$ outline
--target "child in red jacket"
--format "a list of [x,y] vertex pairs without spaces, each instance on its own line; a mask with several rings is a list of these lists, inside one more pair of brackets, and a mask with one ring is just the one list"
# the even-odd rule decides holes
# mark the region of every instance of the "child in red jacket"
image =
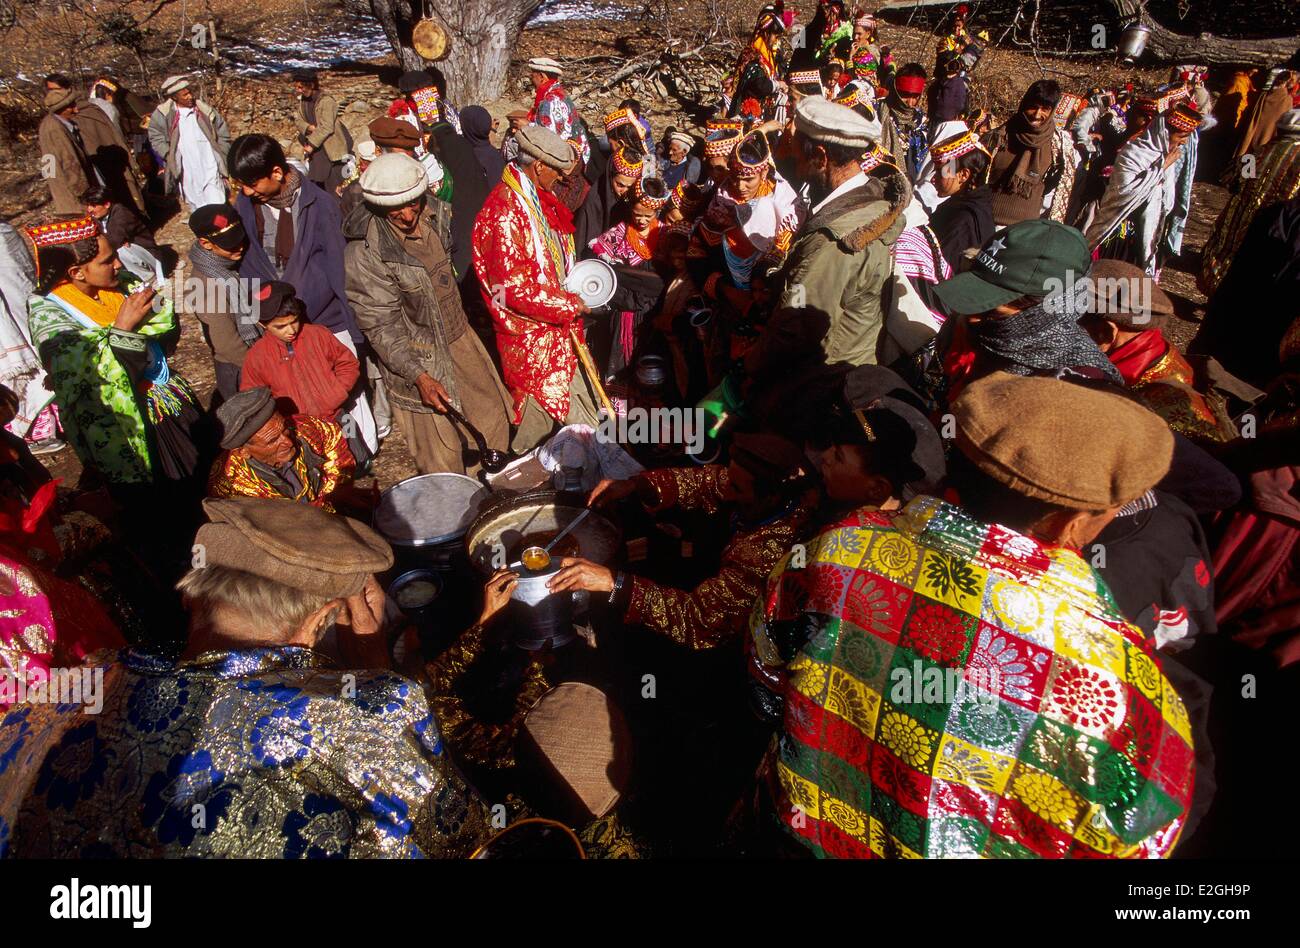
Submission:
[[268,386],[286,415],[306,414],[341,424],[347,434],[353,426],[343,424],[342,410],[349,402],[360,375],[359,360],[325,327],[305,322],[305,305],[295,294],[292,285],[281,281],[272,281],[263,285],[258,293],[258,319],[265,332],[249,349],[242,369],[240,383],[241,390]]

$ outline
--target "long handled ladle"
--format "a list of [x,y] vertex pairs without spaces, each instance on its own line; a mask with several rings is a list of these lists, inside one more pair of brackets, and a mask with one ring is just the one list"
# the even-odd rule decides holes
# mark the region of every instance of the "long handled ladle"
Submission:
[[475,442],[479,452],[480,465],[483,472],[495,474],[503,470],[508,464],[510,459],[506,453],[495,449],[489,448],[483,435],[465,416],[451,405],[447,404],[445,408],[447,415],[466,428]]
[[522,551],[520,558],[521,564],[534,571],[545,569],[550,563],[551,558],[550,551],[557,543],[575,529],[591,512],[592,508],[587,507],[543,547],[531,546]]

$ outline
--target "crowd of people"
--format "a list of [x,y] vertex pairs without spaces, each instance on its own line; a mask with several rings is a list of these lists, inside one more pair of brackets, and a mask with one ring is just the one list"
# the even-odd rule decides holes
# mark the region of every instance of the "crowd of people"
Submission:
[[[188,76],[166,78],[156,103],[100,76],[85,91],[61,74],[47,77],[39,144],[52,204],[39,224],[0,227],[3,283],[0,681],[91,666],[103,676],[102,707],[0,689],[0,856],[469,856],[501,829],[493,803],[508,798],[511,819],[563,812],[588,855],[707,853],[836,857],[1170,857],[1206,835],[1225,761],[1211,641],[1227,639],[1287,673],[1300,661],[1300,459],[1295,453],[1300,391],[1300,72],[1175,70],[1159,87],[1074,89],[1040,78],[1005,116],[976,108],[982,35],[959,7],[930,64],[894,61],[882,23],[840,0],[821,0],[802,32],[780,2],[764,7],[702,127],[653,128],[640,101],[597,116],[565,86],[562,61],[528,59],[533,101],[497,122],[483,105],[453,102],[437,67],[403,73],[390,109],[354,138],[326,74],[294,72],[294,140],[255,130],[238,136]],[[617,521],[676,522],[680,556],[561,559],[550,594],[587,593],[597,640],[640,635],[689,682],[638,718],[628,696],[557,678],[563,650],[519,653],[507,711],[484,712],[474,696],[519,574],[500,570],[483,585],[478,620],[453,636],[394,655],[401,616],[384,602],[394,552],[370,524],[380,492],[367,477],[395,425],[417,472],[487,477],[487,452],[524,457],[562,434],[645,409],[717,406],[701,451],[625,442],[641,473],[600,479],[585,502]],[[1231,195],[1201,259],[1208,314],[1187,353],[1164,330],[1189,314],[1160,284],[1182,249],[1197,180],[1223,180]],[[530,759],[595,727],[598,747],[629,742],[640,769],[612,794],[616,761],[576,776],[550,760],[579,806],[562,806]],[[181,332],[203,334],[216,383],[208,398],[173,364]],[[604,261],[616,277],[612,298],[592,306],[566,279],[587,258]],[[155,240],[159,200],[179,199],[194,241],[181,255]],[[82,465],[81,482],[59,488],[39,459],[68,446]],[[636,781],[690,763],[690,782]],[[690,817],[641,820],[656,807]]]

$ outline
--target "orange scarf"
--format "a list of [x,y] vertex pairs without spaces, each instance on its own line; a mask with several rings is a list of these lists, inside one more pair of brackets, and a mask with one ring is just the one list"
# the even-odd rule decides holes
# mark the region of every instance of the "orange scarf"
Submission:
[[62,300],[102,327],[110,326],[114,323],[125,300],[125,295],[115,290],[100,289],[96,298],[92,298],[70,283],[63,283],[53,289],[51,294]]

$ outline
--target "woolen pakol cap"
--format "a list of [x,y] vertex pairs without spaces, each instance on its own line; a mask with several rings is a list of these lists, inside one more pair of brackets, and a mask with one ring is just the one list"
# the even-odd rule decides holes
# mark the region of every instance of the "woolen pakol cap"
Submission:
[[560,136],[542,126],[530,125],[519,130],[516,134],[521,153],[529,157],[540,160],[558,170],[567,173],[572,166],[576,157],[572,147]]
[[1021,494],[1075,510],[1098,511],[1120,506],[1141,496],[1169,472],[1175,440],[1165,420],[1127,398],[1052,378],[1019,376],[998,371],[968,385],[952,406],[957,423],[956,447],[985,474]]
[[562,65],[554,59],[549,57],[534,57],[529,60],[527,66],[528,70],[533,70],[557,76],[561,75],[563,71]]
[[810,97],[801,100],[796,106],[794,122],[796,131],[812,141],[824,144],[840,145],[865,150],[881,137],[881,125],[879,119],[870,120],[852,109],[820,97]]
[[364,201],[379,207],[399,207],[416,199],[428,190],[427,176],[420,162],[405,153],[390,153],[381,155],[372,161],[359,178]]
[[979,251],[970,270],[936,285],[935,292],[951,314],[964,315],[983,313],[1023,297],[1045,297],[1054,291],[1066,291],[1087,273],[1091,262],[1087,244],[1080,231],[1057,222],[1045,220],[1029,220],[1017,223],[997,232]]
[[169,96],[174,94],[190,86],[190,81],[188,77],[181,75],[173,75],[165,79],[160,88],[162,95]]
[[220,436],[220,445],[223,450],[231,451],[243,446],[275,413],[275,403],[270,387],[262,386],[241,391],[222,402],[215,412]]
[[413,149],[420,143],[421,137],[419,131],[409,122],[387,116],[383,116],[371,122],[367,128],[373,141],[377,146]]
[[333,599],[360,594],[368,577],[391,567],[394,558],[388,543],[371,528],[355,520],[284,499],[241,498],[223,499],[207,498],[202,505],[211,522],[198,529],[194,544],[202,547],[207,564],[232,568]]

